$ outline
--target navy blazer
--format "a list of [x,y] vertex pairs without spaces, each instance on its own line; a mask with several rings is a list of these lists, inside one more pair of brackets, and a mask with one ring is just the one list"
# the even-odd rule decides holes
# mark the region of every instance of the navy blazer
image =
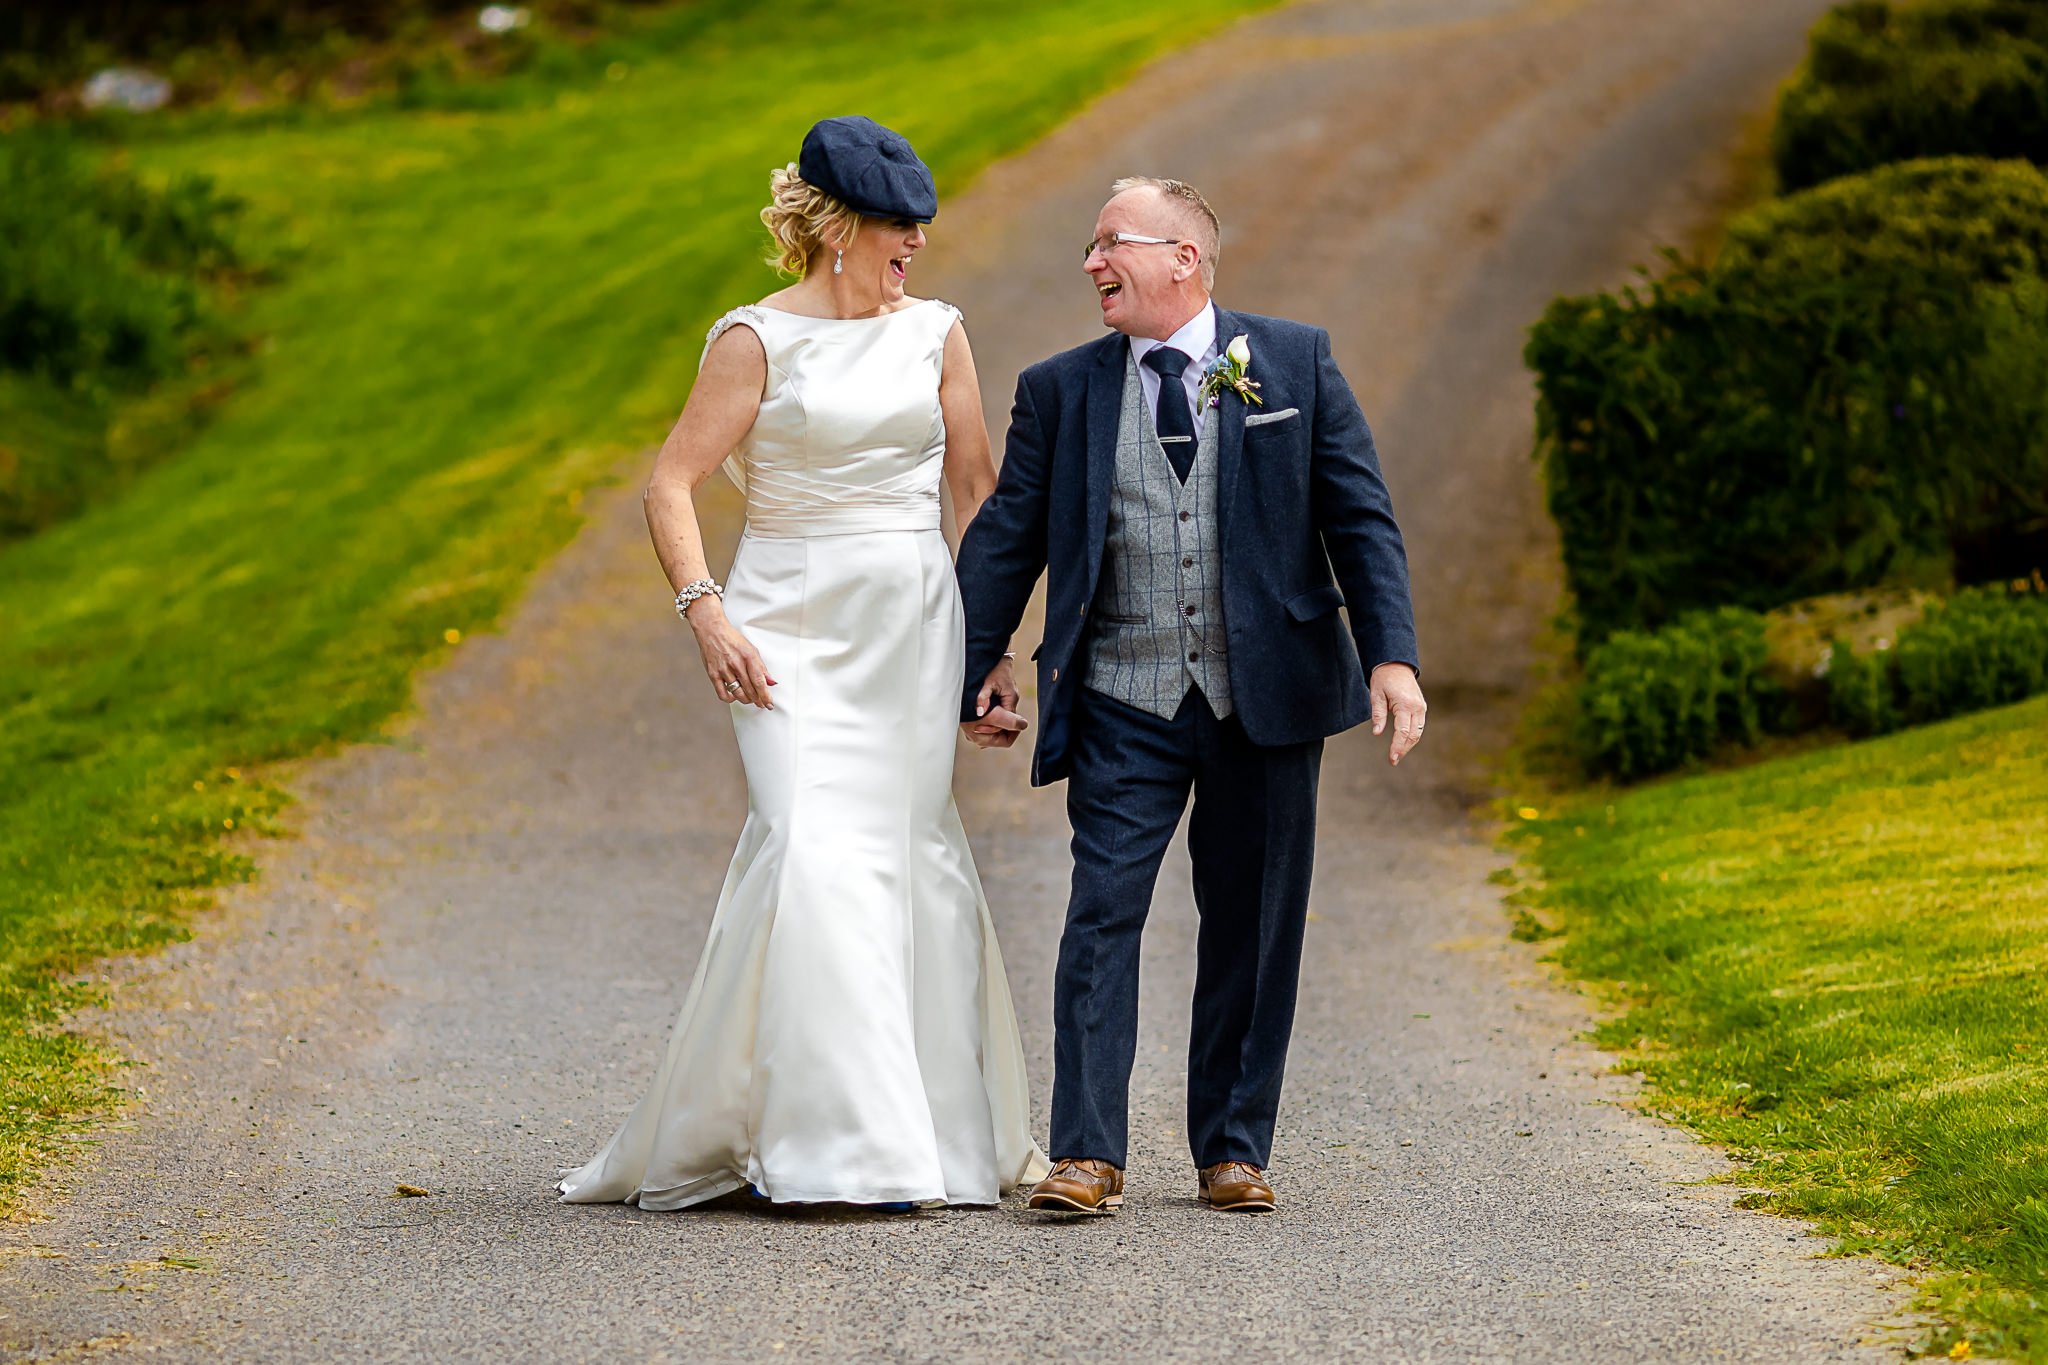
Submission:
[[[1366,665],[1397,661],[1419,668],[1405,552],[1367,422],[1333,359],[1327,331],[1300,323],[1218,309],[1218,346],[1246,335],[1261,406],[1226,391],[1207,419],[1218,422],[1218,512],[1231,689],[1237,716],[1254,744],[1283,745],[1323,738],[1359,724],[1371,715]],[[972,720],[979,686],[1007,648],[1041,571],[1048,574],[1046,625],[1038,660],[1039,728],[1032,785],[1045,785],[1067,776],[1072,701],[1085,661],[1081,650],[1101,575],[1129,343],[1112,333],[1028,368],[1019,379],[998,486],[965,532],[957,561],[966,621],[966,683],[961,719]],[[1247,430],[1247,415],[1268,417]]]

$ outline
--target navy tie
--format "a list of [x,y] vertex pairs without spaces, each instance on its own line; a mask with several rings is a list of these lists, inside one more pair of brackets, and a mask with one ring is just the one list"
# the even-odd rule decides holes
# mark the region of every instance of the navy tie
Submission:
[[1178,479],[1184,483],[1192,467],[1196,443],[1192,416],[1181,377],[1192,359],[1179,350],[1160,346],[1148,350],[1142,362],[1162,377],[1155,423],[1156,432]]

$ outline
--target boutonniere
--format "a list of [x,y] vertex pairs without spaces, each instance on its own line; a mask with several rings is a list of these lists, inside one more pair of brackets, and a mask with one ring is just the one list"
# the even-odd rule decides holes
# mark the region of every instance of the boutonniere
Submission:
[[1245,404],[1264,404],[1256,392],[1260,385],[1249,378],[1250,354],[1247,335],[1240,334],[1232,339],[1216,360],[1205,370],[1199,392],[1211,409],[1220,406],[1222,391],[1233,391]]

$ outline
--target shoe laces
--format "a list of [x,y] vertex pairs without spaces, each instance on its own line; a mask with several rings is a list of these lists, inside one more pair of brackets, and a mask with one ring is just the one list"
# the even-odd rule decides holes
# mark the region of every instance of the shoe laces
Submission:
[[1063,1175],[1100,1181],[1109,1179],[1108,1169],[1098,1170],[1094,1167],[1103,1164],[1090,1159],[1058,1159],[1048,1177],[1055,1178]]

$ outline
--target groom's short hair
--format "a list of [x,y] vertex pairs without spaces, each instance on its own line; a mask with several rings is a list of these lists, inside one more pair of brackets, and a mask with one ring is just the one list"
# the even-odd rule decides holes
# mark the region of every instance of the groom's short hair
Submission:
[[1220,221],[1203,195],[1192,185],[1180,180],[1145,176],[1127,176],[1115,180],[1111,185],[1112,197],[1140,187],[1157,190],[1162,200],[1179,220],[1183,235],[1199,247],[1203,287],[1213,291],[1216,266],[1220,251]]

